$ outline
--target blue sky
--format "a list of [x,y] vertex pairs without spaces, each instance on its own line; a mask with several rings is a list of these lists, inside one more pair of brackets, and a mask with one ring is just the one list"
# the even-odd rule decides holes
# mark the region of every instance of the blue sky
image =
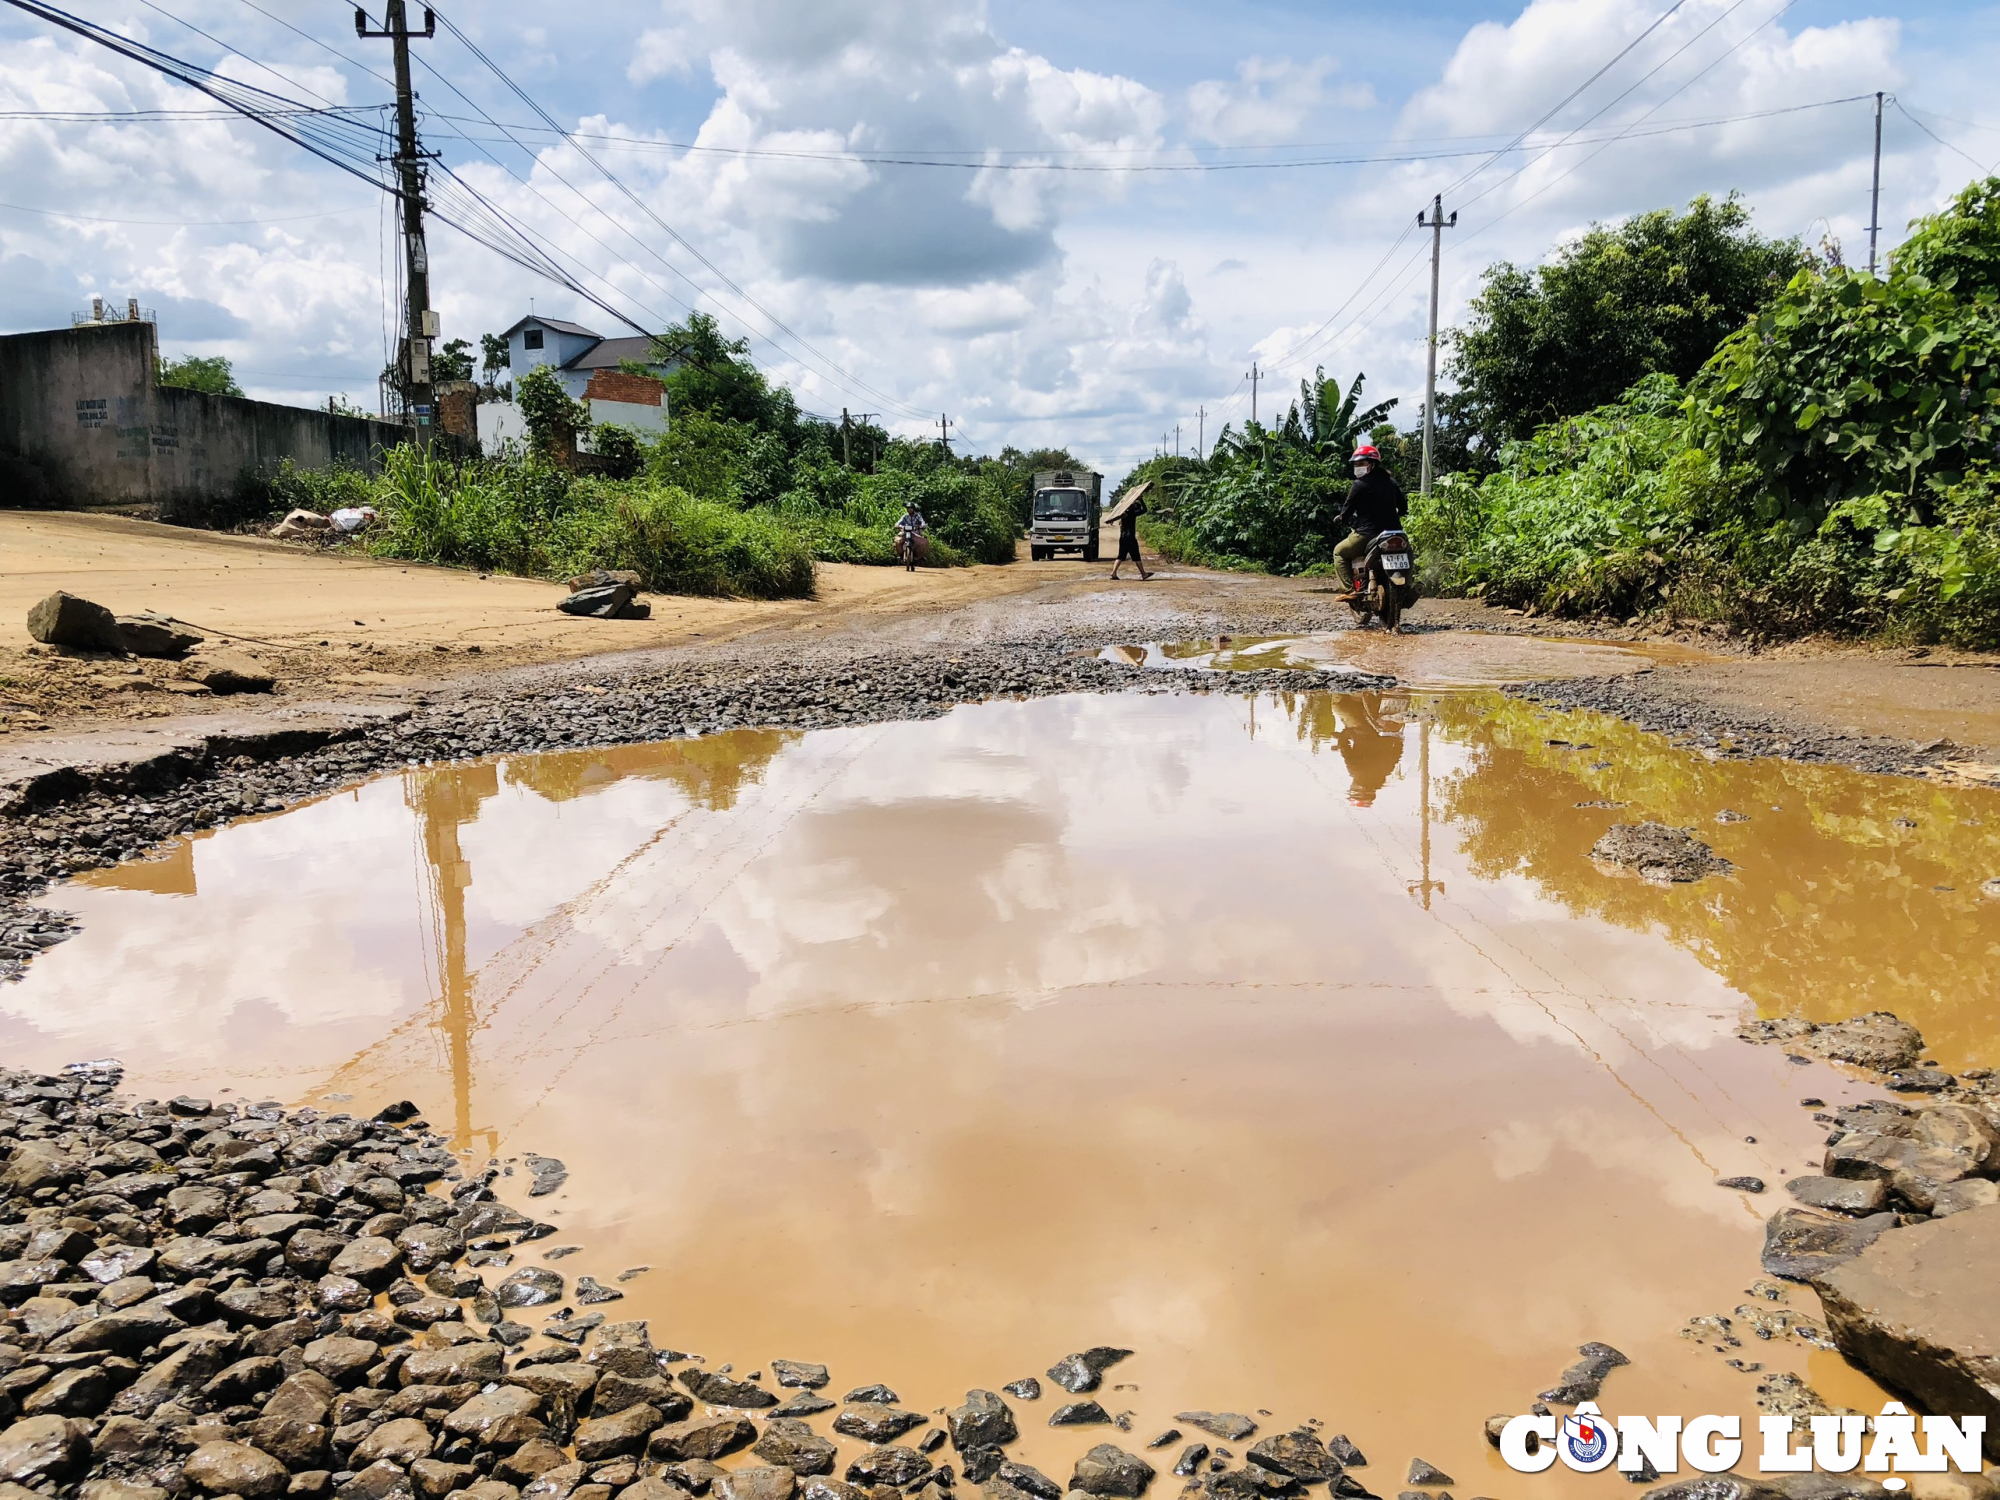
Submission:
[[[507,124],[529,119],[528,109],[453,38],[418,44],[429,136],[455,170],[539,241],[556,246],[604,298],[646,325],[699,305],[753,338],[757,358],[813,411],[876,410],[910,433],[945,409],[974,448],[1063,442],[1115,472],[1181,431],[1183,446],[1246,414],[1252,359],[1285,391],[1318,362],[1414,409],[1422,391],[1422,244],[1404,234],[1419,203],[1444,187],[1465,216],[1447,239],[1443,317],[1449,325],[1494,259],[1533,262],[1590,222],[1738,188],[1766,233],[1838,237],[1852,260],[1864,255],[1869,107],[1795,108],[1889,88],[1956,151],[1892,110],[1885,141],[1885,226],[1936,206],[2000,154],[2000,112],[1981,85],[2000,60],[2000,6],[1806,0],[1686,0],[1642,39],[1673,0],[1330,5],[1119,0],[670,0],[572,9],[490,0],[447,13],[565,127],[618,138],[593,147],[644,211],[554,137],[489,146],[512,175],[451,135],[467,111],[439,75]],[[166,348],[229,355],[255,394],[305,403],[339,392],[371,404],[393,319],[381,201],[370,189],[243,123],[50,121],[34,111],[187,107],[187,93],[11,11],[0,26],[0,328],[59,326],[95,292],[159,308]],[[324,47],[386,72],[386,45],[355,40],[349,7],[329,0],[257,0],[322,47],[238,0],[73,0],[78,13],[249,81],[368,104],[381,84]],[[439,228],[433,244],[446,338],[504,329],[529,307],[622,332],[602,311]],[[1290,146],[1469,150],[1507,142],[1630,44],[1633,50],[1515,154],[1461,183],[1481,158],[1236,172],[1056,172],[1046,164],[1151,165],[1268,159]],[[980,172],[882,165],[871,152],[995,151],[1042,168]],[[1690,126],[1597,146],[1602,133]]]

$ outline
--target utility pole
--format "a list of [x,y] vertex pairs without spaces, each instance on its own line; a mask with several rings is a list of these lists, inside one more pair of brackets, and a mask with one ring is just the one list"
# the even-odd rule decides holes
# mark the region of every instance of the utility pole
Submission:
[[1879,206],[1882,134],[1885,94],[1878,90],[1875,95],[1873,170],[1871,192],[1871,208],[1869,230],[1869,250],[1868,271],[1872,278],[1876,273],[1879,224]]
[[1425,910],[1430,910],[1432,893],[1443,894],[1445,889],[1443,882],[1431,879],[1431,827],[1429,759],[1430,720],[1426,717],[1422,723],[1420,745],[1422,878],[1417,882],[1408,883],[1409,894],[1419,897]]
[[1422,444],[1421,492],[1428,495],[1432,487],[1436,391],[1437,335],[1442,230],[1455,225],[1458,214],[1454,211],[1446,220],[1442,210],[1441,195],[1435,195],[1429,219],[1420,211],[1417,224],[1433,229],[1426,395]]
[[1253,368],[1246,377],[1252,385],[1252,411],[1251,420],[1254,424],[1257,419],[1257,389],[1261,374],[1256,363],[1253,360]]
[[1181,424],[1177,421],[1174,428],[1174,454],[1178,460],[1181,455]]
[[940,445],[946,453],[950,454],[949,443],[949,428],[955,424],[950,422],[945,414],[941,413],[939,424],[940,428]]
[[1198,408],[1198,430],[1197,457],[1205,457],[1205,405]]
[[371,31],[366,10],[355,9],[355,27],[358,38],[392,40],[396,94],[397,150],[391,161],[398,171],[407,280],[406,326],[401,364],[406,404],[421,442],[428,444],[432,434],[434,401],[429,341],[439,333],[438,319],[430,306],[428,260],[423,225],[425,172],[416,126],[408,44],[412,37],[432,38],[436,28],[432,10],[425,8],[423,31],[413,32],[408,28],[405,0],[385,0],[384,26]]

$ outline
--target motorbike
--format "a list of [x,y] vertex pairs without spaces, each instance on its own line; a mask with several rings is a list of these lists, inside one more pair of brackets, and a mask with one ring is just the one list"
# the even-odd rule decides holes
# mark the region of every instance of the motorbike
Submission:
[[1402,615],[1418,598],[1413,548],[1405,531],[1389,530],[1376,534],[1356,571],[1357,587],[1347,601],[1362,626],[1372,617],[1379,618],[1387,631],[1398,632]]
[[929,546],[927,537],[911,529],[899,527],[896,534],[896,558],[905,565],[907,571],[914,571],[920,563],[927,558]]

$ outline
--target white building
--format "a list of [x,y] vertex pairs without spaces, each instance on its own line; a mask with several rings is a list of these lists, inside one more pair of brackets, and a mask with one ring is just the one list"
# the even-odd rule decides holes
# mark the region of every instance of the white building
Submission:
[[[648,336],[606,338],[575,323],[529,315],[507,331],[511,375],[516,382],[538,365],[551,364],[566,393],[586,405],[593,423],[619,424],[643,435],[663,434],[669,423],[668,399],[659,379],[633,374],[625,366],[641,364],[662,378],[678,366],[673,362],[659,364],[652,359],[654,340]],[[526,443],[527,429],[518,407],[511,402],[487,402],[477,408],[481,451],[495,455],[506,442]]]

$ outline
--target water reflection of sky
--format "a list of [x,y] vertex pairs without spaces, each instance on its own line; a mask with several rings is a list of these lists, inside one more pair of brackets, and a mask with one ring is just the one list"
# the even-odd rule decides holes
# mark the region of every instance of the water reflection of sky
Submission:
[[[1502,817],[1467,793],[1515,773],[1477,711],[1382,698],[1215,698],[1080,697],[966,707],[935,721],[417,770],[192,844],[192,879],[150,871],[61,892],[87,928],[0,996],[12,1057],[45,1065],[112,1052],[146,1089],[407,1097],[479,1149],[551,1151],[571,1164],[564,1233],[590,1246],[592,1274],[651,1264],[619,1310],[666,1319],[679,1343],[731,1358],[847,1356],[853,1377],[937,1382],[932,1403],[1039,1368],[1072,1345],[1112,1340],[1144,1349],[1146,1406],[1273,1404],[1362,1422],[1478,1473],[1477,1422],[1547,1384],[1578,1341],[1603,1337],[1633,1353],[1632,1410],[1729,1410],[1740,1394],[1673,1334],[1687,1314],[1733,1307],[1754,1267],[1762,1215],[1715,1177],[1801,1171],[1817,1139],[1782,1057],[1732,1039],[1745,998],[1706,955],[1662,926],[1691,895],[1620,886],[1632,908],[1596,913],[1529,859],[1532,831],[1573,815],[1574,785],[1537,782],[1515,864],[1494,852]],[[1453,1436],[1424,1438],[1409,1413],[1448,1406]],[[1812,1088],[1831,1099],[1850,1086],[1815,1068]]]

